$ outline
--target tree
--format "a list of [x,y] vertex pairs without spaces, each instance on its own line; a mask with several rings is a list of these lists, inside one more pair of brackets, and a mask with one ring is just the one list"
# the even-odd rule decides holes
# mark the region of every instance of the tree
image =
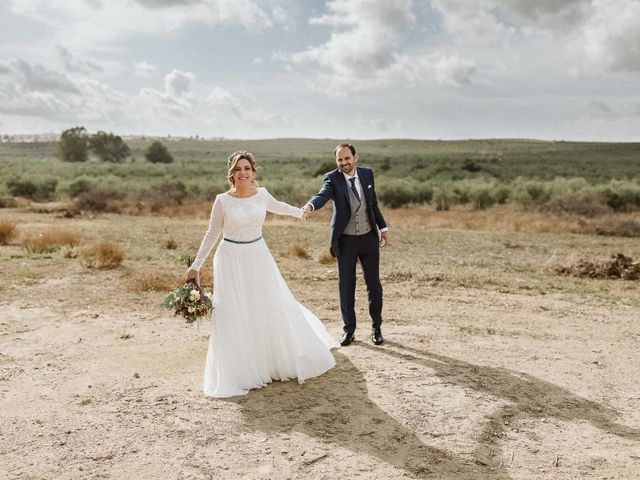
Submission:
[[88,148],[89,138],[86,129],[83,127],[74,127],[63,132],[58,145],[58,155],[61,160],[69,162],[83,162],[88,160]]
[[120,136],[115,135],[112,133],[106,133],[102,131],[99,131],[89,139],[89,145],[91,149],[102,161],[114,163],[121,163],[126,157],[130,155],[130,149]]
[[172,163],[174,160],[172,156],[165,146],[159,141],[154,141],[145,152],[145,157],[149,162],[154,163]]

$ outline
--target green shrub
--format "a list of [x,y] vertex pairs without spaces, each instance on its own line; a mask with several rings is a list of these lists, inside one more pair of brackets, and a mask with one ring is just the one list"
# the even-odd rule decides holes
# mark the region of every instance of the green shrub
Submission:
[[531,180],[518,177],[512,184],[512,195],[511,197],[514,202],[528,207],[542,204],[549,199],[549,193],[546,182],[538,180]]
[[30,180],[15,179],[11,179],[6,182],[9,191],[11,195],[16,196],[28,198],[32,198],[35,194],[37,189],[36,185]]
[[7,187],[11,195],[23,197],[38,201],[45,201],[53,199],[58,181],[54,178],[47,177],[35,180],[15,178],[7,181]]
[[606,203],[603,195],[599,193],[590,191],[582,191],[578,192],[570,192],[563,196],[556,196],[543,205],[543,210],[559,213],[564,213],[587,217],[593,217],[608,213],[611,209]]
[[149,162],[154,163],[171,163],[175,160],[168,150],[162,143],[158,141],[154,141],[148,148],[144,153],[145,157]]
[[435,188],[434,190],[433,201],[437,211],[448,211],[454,202],[454,196],[451,192],[444,188]]
[[58,155],[61,160],[68,162],[84,162],[88,160],[89,138],[86,129],[83,127],[73,127],[62,132],[60,140],[58,144]]
[[114,163],[122,163],[126,157],[130,155],[130,149],[120,136],[109,133],[98,131],[97,133],[90,137],[89,146],[91,149],[102,161]]
[[381,186],[377,194],[378,200],[386,206],[392,208],[398,208],[411,203],[417,203],[417,191],[413,191],[409,185],[396,183],[393,183],[387,186]]
[[149,189],[142,191],[139,195],[140,199],[150,202],[152,211],[158,211],[164,207],[171,206],[182,205],[183,200],[187,197],[187,187],[180,181],[174,182],[167,182],[154,186]]
[[87,192],[94,188],[94,182],[86,177],[80,177],[70,183],[66,190],[71,198],[75,198],[82,194]]
[[312,172],[312,176],[315,177],[323,175],[326,173],[336,169],[337,168],[336,163],[335,161],[327,160],[318,165]]
[[509,199],[511,195],[511,189],[506,186],[499,186],[494,191],[493,195],[495,199],[498,204],[502,205],[506,204]]
[[110,189],[94,189],[80,195],[76,200],[75,205],[77,209],[82,211],[103,212],[117,212],[121,209],[114,202],[124,198],[124,194],[116,190]]
[[637,181],[633,182],[628,180],[611,180],[609,184],[599,189],[599,190],[605,197],[606,204],[616,211],[622,211],[629,210],[635,207],[640,207],[640,185]]
[[497,202],[496,198],[493,196],[491,187],[485,187],[474,190],[471,194],[471,200],[474,210],[483,210],[492,206]]

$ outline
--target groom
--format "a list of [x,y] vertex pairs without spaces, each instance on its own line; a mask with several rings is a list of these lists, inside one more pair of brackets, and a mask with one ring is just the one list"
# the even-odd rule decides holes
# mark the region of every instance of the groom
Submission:
[[382,292],[382,287],[379,276],[379,247],[386,245],[389,240],[385,221],[378,207],[372,170],[365,167],[356,167],[358,159],[355,148],[351,144],[342,143],[334,149],[338,169],[325,174],[323,187],[303,208],[304,214],[320,209],[331,199],[334,203],[333,216],[331,224],[331,254],[337,258],[341,312],[344,324],[344,333],[340,342],[343,347],[353,342],[356,327],[355,302],[356,274],[356,261],[360,260],[368,293],[369,312],[372,319],[372,340],[375,345],[381,345],[384,340],[381,332]]

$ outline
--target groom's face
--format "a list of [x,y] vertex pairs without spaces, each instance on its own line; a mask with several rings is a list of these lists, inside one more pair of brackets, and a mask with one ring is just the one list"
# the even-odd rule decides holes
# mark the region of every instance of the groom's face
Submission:
[[336,151],[336,163],[339,169],[343,172],[349,175],[354,175],[355,171],[355,166],[357,162],[357,155],[353,155],[348,147],[342,147]]

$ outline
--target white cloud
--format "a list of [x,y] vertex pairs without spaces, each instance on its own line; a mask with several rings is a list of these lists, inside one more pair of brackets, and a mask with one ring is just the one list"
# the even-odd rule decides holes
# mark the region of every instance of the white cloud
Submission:
[[582,21],[588,13],[590,0],[495,0],[490,7],[499,8],[512,20],[522,27],[530,26],[537,29],[548,30],[563,30],[574,27]]
[[411,10],[411,1],[407,0],[386,1],[382,0],[371,1],[361,0],[333,0],[326,5],[331,14],[311,19],[312,24],[330,26],[333,30],[330,39],[325,44],[295,53],[290,58],[293,63],[300,65],[309,64],[318,66],[332,78],[332,83],[336,86],[348,89],[350,84],[365,83],[376,80],[393,67],[397,60],[395,52],[399,44],[403,41],[415,24],[415,18]]
[[407,39],[415,27],[416,18],[412,10],[412,2],[408,0],[384,1],[359,0],[355,1],[335,0],[327,4],[328,14],[309,20],[312,24],[326,26],[332,29],[330,39],[325,43],[285,57],[291,62],[286,66],[299,69],[310,68],[310,79],[306,85],[312,90],[334,96],[344,96],[354,91],[371,90],[392,86],[401,88],[410,85],[438,84],[458,87],[469,83],[476,69],[475,63],[457,56],[434,52],[430,53],[416,52],[409,54],[403,52]]
[[134,99],[135,109],[139,115],[148,120],[148,127],[155,132],[170,131],[183,133],[187,132],[215,136],[231,136],[235,137],[250,136],[251,132],[268,131],[272,127],[277,127],[288,123],[286,116],[271,113],[258,106],[255,100],[242,97],[220,87],[200,85],[193,74],[175,69],[165,76],[164,91],[147,88],[142,89],[138,98]]
[[75,51],[82,49],[100,48],[106,42],[121,42],[129,38],[142,35],[165,35],[169,32],[176,31],[194,24],[211,25],[239,25],[246,29],[256,29],[267,28],[289,20],[280,5],[283,0],[195,0],[191,1],[163,0],[134,1],[128,0],[91,1],[83,0],[8,0],[13,13],[36,21],[47,27],[43,32],[51,31],[53,36],[42,39],[49,44],[62,44],[70,47]]
[[61,73],[47,68],[38,64],[33,65],[23,60],[13,59],[8,62],[13,74],[14,81],[18,83],[23,90],[30,91],[57,91],[71,93],[77,93],[78,91],[75,85],[68,77]]
[[174,69],[164,77],[163,89],[144,88],[137,94],[129,95],[114,89],[104,83],[84,77],[70,77],[59,71],[32,64],[23,60],[11,60],[7,66],[5,75],[0,76],[0,116],[4,119],[11,119],[12,125],[22,127],[32,125],[41,128],[62,130],[72,125],[80,124],[91,130],[107,130],[125,133],[137,132],[155,134],[173,133],[179,135],[199,134],[217,136],[250,136],[259,131],[287,123],[286,117],[270,113],[259,106],[255,100],[241,97],[220,88],[198,84],[196,77],[192,73]]
[[39,117],[52,121],[69,122],[98,120],[108,122],[111,112],[126,105],[124,96],[101,83],[86,79],[75,80],[66,76],[61,72],[45,68],[40,65],[34,65],[22,60],[13,60],[9,63],[12,68],[9,81],[0,84],[0,113],[25,117]]
[[640,72],[640,2],[636,0],[594,0],[591,13],[581,29],[580,34],[576,37],[573,50],[582,51],[592,65],[614,71]]
[[591,107],[599,113],[602,114],[609,114],[614,113],[612,109],[609,105],[604,102],[597,100],[595,100],[590,103]]
[[134,76],[142,78],[149,78],[157,73],[157,68],[145,61],[139,62],[134,61],[133,64]]
[[56,45],[56,49],[62,59],[65,66],[66,70],[70,72],[86,74],[99,73],[103,73],[103,68],[93,61],[84,59],[72,54],[69,50],[60,45]]
[[0,92],[1,106],[0,104],[0,112],[4,115],[15,115],[23,117],[33,117],[62,120],[67,119],[72,120],[71,110],[67,104],[52,92],[24,92],[5,86]]
[[183,6],[190,5],[198,3],[204,3],[200,0],[135,0],[135,2],[146,7],[151,8],[163,8],[179,6]]
[[618,141],[622,142],[635,141],[640,137],[640,122],[637,116],[625,116],[614,118],[607,115],[603,117],[582,118],[569,122],[567,125],[562,127],[564,138],[587,141]]
[[444,29],[459,40],[467,42],[501,43],[519,31],[529,34],[550,32],[561,33],[574,28],[588,15],[589,1],[585,0],[431,0],[431,6],[441,14]]
[[497,19],[492,12],[493,4],[487,0],[478,0],[474,1],[464,0],[431,0],[431,6],[441,14],[443,27],[446,31],[460,41],[479,42],[485,44],[497,42],[502,42],[504,38],[514,33],[515,29],[507,26]]
[[455,56],[441,58],[435,65],[435,75],[439,83],[455,86],[461,86],[470,83],[471,77],[476,70],[476,65],[472,62],[460,58]]
[[175,69],[165,76],[165,89],[170,95],[178,97],[188,93],[196,78],[194,74],[190,72],[185,72]]
[[441,14],[444,29],[460,41],[471,44],[504,42],[518,32],[526,36],[541,36],[547,38],[547,48],[564,56],[568,68],[580,68],[586,60],[591,71],[594,67],[601,71],[640,71],[640,1],[636,0],[431,0],[431,6]]

